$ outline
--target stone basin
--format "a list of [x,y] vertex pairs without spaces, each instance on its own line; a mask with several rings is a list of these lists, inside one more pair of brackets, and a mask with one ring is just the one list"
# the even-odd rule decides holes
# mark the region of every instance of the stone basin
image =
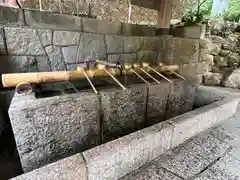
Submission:
[[[195,86],[187,82],[179,80],[174,80],[172,84],[162,80],[160,84],[136,84],[126,85],[127,89],[124,91],[118,88],[99,88],[99,94],[96,94],[91,91],[84,91],[80,90],[77,92],[66,91],[61,95],[52,95],[48,96],[40,95],[35,92],[28,92],[20,94],[16,93],[15,94],[9,109],[10,118],[23,170],[45,179],[48,173],[39,173],[39,171],[54,171],[59,168],[68,175],[84,179],[85,178],[102,180],[111,179],[118,179],[138,168],[162,154],[169,149],[178,145],[201,132],[217,124],[235,113],[239,100],[219,93],[214,93],[210,90]],[[58,178],[64,174],[55,172]],[[79,170],[75,172],[72,171],[77,168]],[[39,170],[31,171],[40,167]],[[84,171],[87,167],[88,171]]]

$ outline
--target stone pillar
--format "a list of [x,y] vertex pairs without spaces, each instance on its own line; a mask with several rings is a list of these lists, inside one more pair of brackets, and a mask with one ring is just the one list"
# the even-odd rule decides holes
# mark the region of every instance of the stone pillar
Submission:
[[168,35],[169,33],[170,27],[170,23],[172,15],[173,0],[159,0],[158,4],[157,2],[158,10],[158,15],[157,26],[158,30],[157,31],[157,35]]

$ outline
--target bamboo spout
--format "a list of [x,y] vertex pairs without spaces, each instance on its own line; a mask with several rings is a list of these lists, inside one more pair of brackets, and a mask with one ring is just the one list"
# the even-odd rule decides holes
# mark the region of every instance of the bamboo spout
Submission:
[[[77,70],[75,71],[66,71],[46,72],[25,73],[20,73],[2,74],[2,81],[3,87],[14,87],[18,85],[19,83],[26,82],[33,84],[56,82],[67,81],[77,79],[83,79],[86,77],[83,70]],[[106,77],[110,75],[103,69],[92,68],[94,69],[85,70],[85,74],[86,73],[88,77]],[[151,67],[155,70],[161,73],[162,72],[173,72],[178,71],[179,67],[176,65],[171,65],[167,66],[159,66]],[[108,70],[113,76],[120,75],[121,73],[120,69],[118,68],[108,68]],[[138,67],[134,67],[136,68],[133,68],[136,73],[142,74],[142,72]],[[135,73],[132,71],[126,70],[126,74],[130,74],[128,75]],[[150,72],[149,68],[142,67],[146,72]]]

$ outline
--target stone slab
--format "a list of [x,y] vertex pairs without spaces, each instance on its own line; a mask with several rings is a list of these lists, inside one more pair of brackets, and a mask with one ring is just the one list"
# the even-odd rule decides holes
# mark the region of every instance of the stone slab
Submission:
[[82,21],[83,28],[83,32],[95,33],[100,34],[120,35],[122,27],[121,22],[116,21],[112,21],[100,20],[87,18],[83,18]]
[[0,54],[6,54],[6,49],[4,39],[4,32],[2,28],[0,30]]
[[239,172],[240,161],[228,155],[226,155],[215,164],[211,167],[209,168],[197,177],[195,180],[207,180],[205,179],[217,180],[221,179],[228,180],[239,179],[240,177],[240,170]]
[[215,92],[211,89],[207,88],[209,87],[200,86],[196,88],[195,98],[195,102],[194,105],[199,108],[200,107],[207,105],[222,99],[227,96],[220,93],[216,93],[216,90]]
[[100,126],[99,119],[99,99],[94,93],[82,92],[84,93],[57,96],[46,98],[36,99],[34,94],[20,94],[22,95],[15,94],[9,109],[10,120],[13,130],[19,155],[21,161],[22,167],[25,172],[35,169],[64,157],[71,155],[77,152],[81,152],[99,144],[99,130]]
[[116,36],[106,35],[105,38],[106,39],[107,53],[111,54],[118,53],[123,53],[123,36]]
[[37,31],[33,29],[25,28],[5,27],[4,29],[5,33],[7,48],[7,50],[9,54],[24,55],[45,55],[45,53],[39,38],[37,34]]
[[17,8],[13,8],[1,6],[0,9],[1,14],[0,17],[0,24],[6,26],[8,25],[13,26],[13,25],[17,26],[24,25],[24,17],[23,12],[22,10]]
[[70,46],[66,47],[62,47],[62,49],[61,47],[63,55],[64,59],[65,62],[68,63],[77,63],[77,59],[78,47],[76,46]]
[[82,157],[81,154],[77,154],[70,157],[60,160],[56,162],[43,167],[17,177],[16,177],[11,180],[38,180],[42,179],[47,180],[57,180],[61,179],[72,180],[77,180],[75,179],[82,180],[86,180],[87,178],[87,171]]
[[123,35],[126,36],[155,36],[156,34],[156,29],[155,27],[151,27],[146,25],[141,25],[125,23],[122,23],[123,29]]
[[176,81],[170,85],[170,92],[168,101],[166,109],[166,119],[168,119],[174,117],[192,110],[194,104],[195,90],[195,86],[193,86],[193,85],[183,81]]
[[109,89],[100,91],[101,99],[102,123],[103,133],[102,131],[103,137],[103,141],[108,141],[135,131],[140,128],[144,126],[145,115],[146,111],[147,93],[147,86],[143,85],[135,85],[135,86],[128,88],[124,91],[121,89]]
[[97,59],[101,59],[105,60],[106,58],[106,48],[104,40],[104,35],[87,33],[82,33],[80,43],[79,54],[78,59],[79,59],[84,62],[87,60],[92,60],[92,53],[95,53],[95,58]]
[[88,180],[117,180],[122,177],[136,169],[151,161],[170,148],[170,142],[172,130],[172,126],[164,122],[133,133],[118,139],[94,148],[83,153],[86,160],[86,164],[88,169]]
[[124,53],[134,53],[140,51],[144,43],[144,41],[143,37],[132,36],[130,37],[124,37]]
[[166,82],[166,83],[162,81],[160,85],[151,85],[149,88],[148,93],[147,112],[147,119],[146,124],[151,125],[158,123],[164,120],[165,119],[165,115],[166,107],[170,91],[170,84]]
[[43,12],[32,10],[26,10],[24,11],[25,15],[25,18],[27,26],[33,28],[37,28],[42,29],[40,28],[52,29],[56,29],[67,30],[72,31],[70,30],[78,31],[80,32],[82,28],[81,21],[81,17],[74,16],[48,12]]
[[237,106],[239,101],[238,99],[225,99],[218,102],[210,104],[198,109],[193,111],[173,118],[167,121],[170,123],[175,127],[172,141],[172,145],[173,147],[178,145],[201,132],[213,126],[218,124],[222,121],[232,116],[236,111]]
[[147,62],[151,65],[156,65],[157,57],[157,52],[153,51],[141,51],[137,53],[137,60],[140,62]]
[[142,167],[137,170],[134,171],[119,180],[160,180],[158,179],[165,180],[181,180],[183,179],[179,177],[166,170],[161,167],[158,167],[156,163],[151,163],[148,165],[146,165]]
[[38,29],[37,31],[39,38],[41,42],[44,47],[52,44],[52,38],[53,34],[52,30],[46,29]]
[[51,69],[49,59],[47,56],[36,56],[36,58],[37,68],[39,72],[47,72],[51,71]]
[[61,46],[78,45],[80,41],[80,34],[81,36],[80,32],[63,31],[54,31],[53,34],[53,45],[60,46]]
[[45,50],[49,58],[50,65],[52,70],[55,71],[67,70],[66,69],[64,61],[64,58],[60,47],[56,46],[51,46],[53,45],[45,47]]
[[183,178],[184,179],[190,179],[196,175],[201,172],[206,168],[214,161],[222,155],[227,151],[228,151],[229,146],[226,144],[208,134],[202,134],[204,135],[200,135],[181,145],[168,151],[163,155],[162,155],[156,160],[159,165],[160,166],[177,175]]

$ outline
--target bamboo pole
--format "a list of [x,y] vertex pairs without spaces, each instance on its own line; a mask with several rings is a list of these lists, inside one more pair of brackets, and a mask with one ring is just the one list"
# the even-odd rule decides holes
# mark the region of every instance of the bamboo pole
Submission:
[[[34,84],[53,82],[58,82],[71,80],[78,79],[84,79],[85,77],[84,73],[80,70],[75,70],[77,71],[66,71],[46,72],[24,73],[20,73],[2,74],[2,81],[3,87],[14,87],[18,85],[19,83],[26,82]],[[90,78],[95,77],[109,77],[109,74],[103,69],[94,68],[92,69],[86,70],[86,73]],[[159,66],[151,67],[155,70],[160,73],[165,72],[176,73],[174,72],[179,70],[179,67],[176,65],[169,65],[167,66]],[[107,70],[114,76],[122,74],[119,68],[108,68]],[[142,70],[138,67],[134,65],[133,70],[139,74],[143,74]],[[135,74],[133,71],[127,71],[126,74],[128,75]],[[143,67],[141,68],[145,70],[144,71],[148,72],[151,70],[148,68]]]

